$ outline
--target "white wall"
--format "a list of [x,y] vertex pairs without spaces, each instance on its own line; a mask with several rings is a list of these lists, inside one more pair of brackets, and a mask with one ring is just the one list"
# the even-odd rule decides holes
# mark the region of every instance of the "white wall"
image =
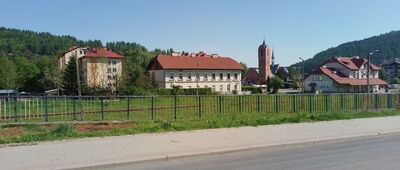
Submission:
[[[210,88],[218,92],[228,94],[235,90],[239,92],[241,91],[241,70],[198,70],[200,71],[194,70],[150,70],[149,73],[154,73],[157,81],[159,85],[159,87],[168,89],[174,86],[180,86],[186,89],[191,88],[195,88],[199,85],[199,88]],[[197,82],[196,77],[197,72],[199,75],[199,79]],[[212,74],[215,73],[215,80],[212,79]],[[222,79],[220,79],[220,73],[224,74],[223,75]],[[181,73],[182,75],[182,79],[178,78]],[[235,72],[237,75],[237,79],[235,79]],[[228,74],[230,74],[230,79],[228,79]],[[173,79],[169,78],[173,75]],[[207,77],[204,75],[207,74]],[[191,79],[188,78],[191,77]]]

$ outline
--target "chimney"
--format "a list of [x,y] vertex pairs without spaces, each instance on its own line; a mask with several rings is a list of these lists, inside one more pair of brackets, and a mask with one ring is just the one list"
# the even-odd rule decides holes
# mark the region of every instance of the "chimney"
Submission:
[[218,54],[212,54],[211,57],[214,58],[218,57]]
[[172,56],[179,56],[179,53],[175,52],[174,53],[173,51]]

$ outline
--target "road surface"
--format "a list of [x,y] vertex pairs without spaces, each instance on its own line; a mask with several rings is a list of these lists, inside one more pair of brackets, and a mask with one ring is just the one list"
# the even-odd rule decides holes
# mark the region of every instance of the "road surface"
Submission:
[[169,169],[173,170],[178,169],[224,169],[228,170],[235,169],[248,169],[252,170],[265,169],[308,169],[306,170],[336,169],[400,169],[400,133],[389,134],[370,137],[365,137],[314,143],[300,144],[273,147],[269,147],[261,149],[211,155],[195,156],[165,160],[120,164],[122,165],[112,165],[100,167],[94,167],[91,169],[124,170],[133,169],[137,170],[144,169]]

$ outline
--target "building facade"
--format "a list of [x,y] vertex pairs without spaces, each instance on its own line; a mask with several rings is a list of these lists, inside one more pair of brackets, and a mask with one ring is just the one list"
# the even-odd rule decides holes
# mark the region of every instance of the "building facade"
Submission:
[[[304,82],[304,88],[305,92],[313,92],[320,91],[330,93],[340,93],[363,92],[367,92],[368,87],[367,86],[368,73],[367,68],[368,64],[367,60],[362,58],[356,57],[351,58],[347,57],[336,57],[328,60],[324,64],[317,68],[312,71],[309,75],[305,77]],[[387,83],[379,78],[379,73],[380,67],[370,63],[370,71],[369,73],[370,77],[369,81],[370,87],[373,92],[382,92],[384,88],[383,85],[386,85]]]
[[88,47],[84,47],[74,46],[69,49],[59,60],[59,69],[65,69],[68,63],[72,57],[76,56],[79,62],[79,69],[80,69],[85,82],[88,86],[94,88],[94,87],[109,88],[115,90],[118,85],[118,81],[122,74],[122,67],[123,57],[120,55],[115,53],[108,49],[104,48],[97,48],[91,49]]
[[222,57],[215,54],[209,55],[201,52],[196,54],[180,53],[174,53],[171,55],[157,55],[150,63],[148,67],[150,74],[154,74],[156,80],[160,88],[172,89],[175,85],[185,89],[196,88],[210,88],[214,91],[223,94],[230,94],[241,91],[241,74],[243,67],[236,61],[228,57]]

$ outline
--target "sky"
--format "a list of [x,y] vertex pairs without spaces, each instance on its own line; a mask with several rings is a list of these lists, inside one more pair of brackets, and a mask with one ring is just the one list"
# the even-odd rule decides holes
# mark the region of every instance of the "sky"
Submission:
[[156,48],[165,49],[172,48],[176,51],[216,53],[222,56],[228,56],[245,63],[249,66],[257,66],[257,49],[265,37],[266,43],[275,50],[276,63],[287,66],[299,61],[298,57],[310,58],[319,52],[346,42],[363,39],[395,30],[400,30],[400,1],[396,0],[274,0],[107,0],[4,0],[0,0],[1,7],[0,14],[0,26],[4,27],[31,30],[39,32],[49,32],[56,35],[70,35],[82,40],[99,39],[104,43],[111,41],[122,41],[135,42],[145,46],[149,50]]

